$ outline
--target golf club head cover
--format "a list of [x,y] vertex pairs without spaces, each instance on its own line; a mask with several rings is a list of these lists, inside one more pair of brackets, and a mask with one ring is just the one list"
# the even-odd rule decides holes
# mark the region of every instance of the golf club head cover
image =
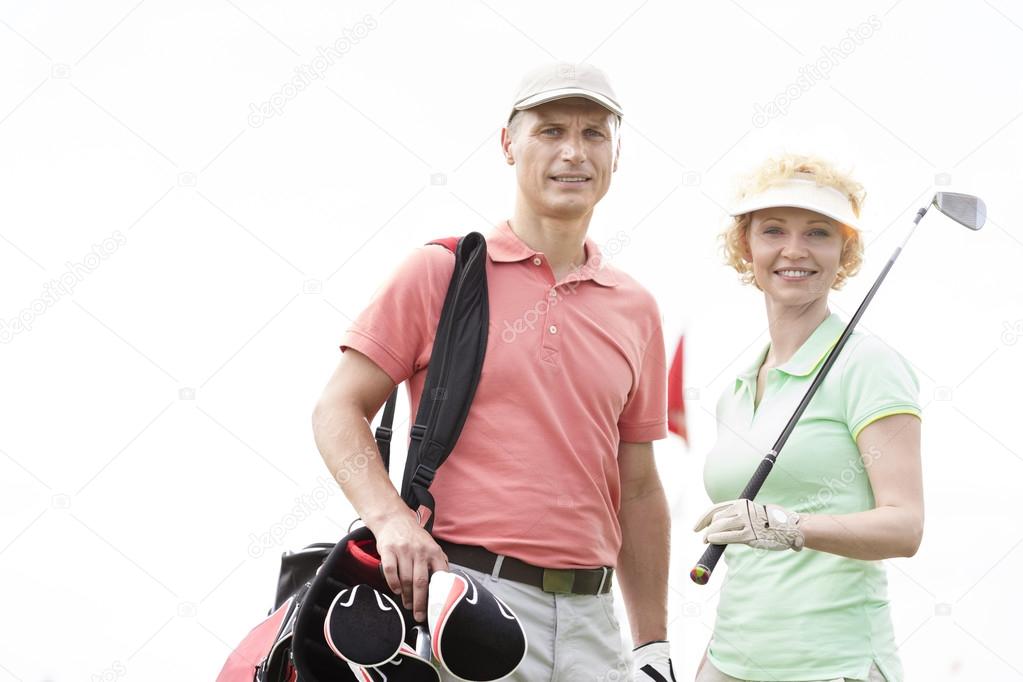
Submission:
[[402,612],[391,597],[367,585],[356,585],[338,592],[331,603],[324,621],[324,636],[327,644],[337,656],[350,663],[365,667],[380,666],[396,657],[405,640],[405,622]]
[[349,662],[350,669],[358,682],[440,682],[440,674],[437,668],[427,659],[419,655],[408,644],[402,644],[401,649],[396,657],[382,665],[374,667],[362,667]]
[[509,676],[524,659],[528,646],[525,632],[517,617],[507,605],[465,572],[456,569],[452,571],[435,571],[430,579],[428,617],[434,659],[456,678],[473,682],[487,682]]

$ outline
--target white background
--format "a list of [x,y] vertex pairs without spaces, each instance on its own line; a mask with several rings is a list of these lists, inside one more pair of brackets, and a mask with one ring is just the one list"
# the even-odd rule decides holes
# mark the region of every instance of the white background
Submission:
[[[1023,244],[1013,202],[1021,195],[1023,12],[1015,2],[673,2],[365,3],[133,0],[101,3],[5,3],[0,11],[0,337],[0,514],[0,571],[5,615],[0,626],[0,680],[213,680],[229,651],[271,606],[280,552],[340,536],[353,514],[326,474],[310,434],[311,408],[339,357],[338,340],[375,288],[410,248],[431,238],[487,229],[511,212],[515,177],[499,154],[498,137],[512,90],[526,68],[553,58],[596,63],[610,73],[626,112],[620,169],[590,228],[599,244],[624,230],[631,238],[613,261],[649,287],[661,303],[669,345],[686,332],[691,447],[674,437],[655,446],[674,516],[670,635],[679,679],[691,679],[710,632],[720,577],[698,588],[686,576],[700,549],[690,526],[707,503],[701,484],[702,460],[714,437],[713,400],[766,339],[762,299],[721,264],[715,239],[735,179],[772,152],[819,152],[849,169],[866,185],[867,256],[862,275],[831,300],[848,317],[930,193],[939,188],[979,193],[989,202],[990,224],[975,234],[936,214],[928,216],[861,324],[911,359],[923,386],[927,529],[917,557],[887,563],[900,652],[910,680],[1011,680],[1023,678],[1018,629],[1023,531],[1018,495],[1023,476],[1018,385],[1023,367],[1023,301],[1018,270]],[[301,92],[284,88],[300,69],[320,64],[317,51],[347,37],[343,51]],[[831,64],[828,78],[798,79],[821,59]],[[784,112],[754,121],[758,106],[777,100]],[[257,121],[252,107],[273,99],[280,107]],[[45,301],[48,283],[63,278],[70,286]],[[267,550],[254,538],[276,532]]]

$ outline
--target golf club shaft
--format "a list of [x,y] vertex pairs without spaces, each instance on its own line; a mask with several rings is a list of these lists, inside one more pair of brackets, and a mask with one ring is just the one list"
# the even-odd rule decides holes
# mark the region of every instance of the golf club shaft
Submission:
[[[906,244],[927,209],[920,209],[914,221],[914,229],[902,244],[894,252],[866,295],[836,343],[829,353],[826,360],[770,451],[763,457],[754,474],[740,495],[738,499],[754,499],[769,475],[778,456],[815,393],[824,380],[866,309]],[[691,580],[696,583],[702,585],[708,582],[713,571],[724,552],[726,545],[710,544],[690,573]]]

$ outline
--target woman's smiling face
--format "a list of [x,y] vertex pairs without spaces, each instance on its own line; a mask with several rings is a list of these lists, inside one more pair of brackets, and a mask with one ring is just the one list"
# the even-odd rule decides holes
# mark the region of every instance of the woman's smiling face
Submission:
[[785,306],[802,306],[826,296],[834,282],[840,265],[844,243],[843,226],[827,216],[805,209],[790,207],[776,207],[754,211],[746,236],[748,247],[747,257],[751,260],[756,284],[776,303]]

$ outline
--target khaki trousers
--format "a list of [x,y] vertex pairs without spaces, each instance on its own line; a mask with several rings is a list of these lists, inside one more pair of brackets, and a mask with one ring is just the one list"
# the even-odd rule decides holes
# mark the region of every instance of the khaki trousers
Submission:
[[[625,661],[620,626],[614,614],[612,594],[590,596],[547,593],[538,588],[505,579],[494,579],[488,574],[452,564],[472,576],[503,601],[516,613],[525,630],[528,646],[526,657],[514,674],[502,679],[511,682],[626,682],[632,678]],[[442,681],[457,682],[456,678],[442,670]]]

